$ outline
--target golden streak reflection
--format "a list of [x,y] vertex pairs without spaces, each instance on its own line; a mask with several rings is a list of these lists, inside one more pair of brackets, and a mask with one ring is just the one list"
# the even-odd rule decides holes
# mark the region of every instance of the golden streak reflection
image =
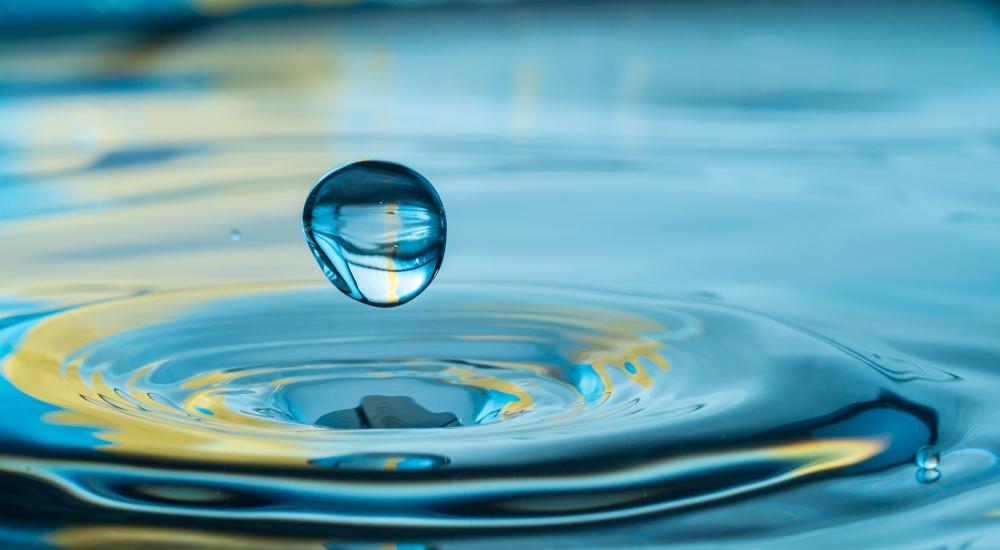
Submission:
[[[258,292],[297,288],[301,285],[279,284],[182,291],[146,295],[81,307],[45,318],[32,327],[0,367],[8,380],[22,392],[61,409],[45,415],[45,422],[96,428],[94,436],[106,443],[98,448],[116,453],[191,460],[278,465],[302,465],[314,458],[335,453],[338,432],[303,424],[278,423],[272,419],[242,413],[227,404],[227,396],[217,390],[239,377],[263,373],[270,369],[208,370],[178,383],[187,392],[180,403],[165,402],[166,397],[139,389],[138,384],[152,375],[157,363],[142,365],[129,375],[122,387],[114,387],[105,380],[103,367],[80,372],[89,346],[103,338],[179,316],[188,308],[215,300],[233,298]],[[655,381],[646,366],[665,372],[671,365],[662,353],[667,346],[655,338],[669,329],[641,316],[587,308],[526,306],[515,310],[508,306],[475,306],[476,313],[511,326],[546,327],[572,342],[572,355],[567,358],[574,365],[589,365],[601,379],[605,398],[613,389],[614,380],[608,369],[614,369],[619,378],[649,389]],[[537,404],[530,388],[483,371],[450,365],[437,371],[437,377],[446,383],[479,388],[508,396],[498,412],[500,418],[511,418],[530,411]],[[527,371],[537,376],[550,377],[561,367],[523,361],[487,361],[502,369]],[[538,341],[539,336],[507,335],[493,326],[490,334],[458,335],[459,339],[514,341]],[[290,382],[288,376],[267,382],[276,389]],[[582,394],[567,382],[563,382],[582,400]],[[458,315],[472,313],[463,308]]]
[[116,525],[71,525],[53,533],[45,540],[54,546],[71,550],[82,550],[116,548],[204,548],[223,549],[269,550],[280,548],[290,550],[320,550],[327,548],[325,539],[256,536],[243,533],[217,532],[146,526]]

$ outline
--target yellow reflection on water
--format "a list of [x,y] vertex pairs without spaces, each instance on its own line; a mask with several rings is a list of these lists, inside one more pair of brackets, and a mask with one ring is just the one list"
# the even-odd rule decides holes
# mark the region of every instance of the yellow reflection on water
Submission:
[[[118,302],[94,305],[70,311],[42,320],[25,335],[17,349],[0,366],[6,378],[22,392],[63,409],[47,415],[47,421],[59,424],[101,428],[94,436],[107,442],[106,449],[119,453],[147,455],[178,459],[191,459],[193,454],[205,461],[287,464],[300,464],[305,461],[297,447],[278,438],[263,439],[252,434],[211,431],[183,419],[165,423],[162,416],[137,414],[125,408],[110,406],[104,398],[112,399],[116,392],[104,382],[100,373],[88,379],[79,375],[78,368],[80,359],[71,360],[72,355],[93,342],[125,330],[133,329],[166,318],[203,299],[235,296],[268,289],[283,288],[288,285],[248,286],[236,288],[178,292],[164,296],[141,296]],[[177,414],[142,392],[134,392],[144,407],[168,414]],[[251,425],[259,421],[241,415],[236,421]],[[144,372],[136,372],[131,379],[142,376]]]
[[620,311],[592,309],[585,316],[570,307],[521,308],[517,311],[506,310],[503,306],[499,306],[497,317],[520,322],[535,322],[567,327],[571,336],[582,344],[572,359],[573,364],[590,365],[598,375],[607,393],[614,390],[614,383],[607,369],[613,368],[633,382],[644,388],[653,387],[654,380],[644,366],[647,361],[663,371],[671,370],[671,364],[662,352],[669,347],[657,337],[669,331],[669,328],[645,317]]
[[243,533],[217,532],[145,526],[115,525],[71,525],[57,531],[46,538],[47,542],[59,548],[74,550],[82,550],[114,548],[193,548],[271,550],[277,548],[292,550],[321,550],[326,548],[324,539],[260,536]]
[[[240,377],[254,376],[254,369],[234,371],[216,370],[207,365],[206,370],[179,383],[186,392],[182,403],[175,404],[140,388],[143,381],[150,379],[155,363],[135,368],[121,387],[114,387],[104,379],[105,368],[81,373],[87,349],[106,337],[174,319],[183,319],[184,310],[221,299],[303,287],[289,283],[163,292],[77,308],[45,318],[32,327],[0,366],[5,377],[21,392],[61,409],[47,415],[46,422],[96,428],[94,436],[104,442],[100,449],[117,453],[190,460],[301,466],[311,459],[330,454],[337,441],[336,432],[305,425],[294,425],[245,414],[228,405],[224,394],[217,390]],[[492,306],[476,306],[470,310],[463,307],[458,314],[484,316],[518,325],[553,330],[574,344],[571,359],[575,365],[588,364],[603,378],[605,397],[613,387],[607,368],[615,368],[644,389],[653,385],[656,378],[642,367],[645,361],[667,371],[671,367],[661,351],[667,346],[655,338],[669,329],[647,318],[622,312],[582,308],[546,306],[504,307],[495,312]],[[530,387],[473,369],[449,366],[435,373],[436,379],[446,383],[479,388],[511,397],[498,412],[502,419],[528,412],[536,405]],[[522,361],[488,361],[495,366],[550,378],[554,366]],[[540,337],[503,336],[503,331],[460,338],[524,341]],[[285,376],[267,382],[278,389],[289,382]],[[199,417],[192,411],[206,411],[207,417]],[[391,370],[374,375],[392,376]]]

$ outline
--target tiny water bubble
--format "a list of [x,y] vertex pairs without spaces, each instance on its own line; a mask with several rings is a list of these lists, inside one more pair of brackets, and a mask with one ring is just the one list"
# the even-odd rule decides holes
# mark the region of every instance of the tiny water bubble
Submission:
[[235,228],[230,230],[229,238],[232,242],[236,242],[240,241],[242,237],[242,232],[238,229]]
[[416,297],[430,284],[442,263],[446,239],[446,220],[441,200],[430,182],[410,168],[386,161],[359,161],[336,169],[321,178],[307,197],[303,213],[303,229],[308,245],[327,278],[340,290],[355,300],[371,305],[389,307],[405,303]]
[[918,467],[915,476],[918,482],[925,484],[933,483],[939,479],[941,474],[938,468],[940,464],[940,453],[936,446],[926,445],[919,448],[916,454],[915,461]]
[[919,448],[916,454],[916,463],[919,468],[935,470],[940,466],[940,454],[937,448],[931,445],[927,445]]
[[941,473],[938,469],[928,468],[919,468],[916,472],[915,476],[918,483],[927,484],[933,483],[941,477]]

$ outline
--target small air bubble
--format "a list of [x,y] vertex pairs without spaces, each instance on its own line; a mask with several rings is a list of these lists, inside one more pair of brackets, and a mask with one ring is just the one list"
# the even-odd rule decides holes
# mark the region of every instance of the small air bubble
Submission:
[[240,230],[235,228],[230,231],[229,236],[230,240],[234,242],[240,241],[242,237],[242,234]]

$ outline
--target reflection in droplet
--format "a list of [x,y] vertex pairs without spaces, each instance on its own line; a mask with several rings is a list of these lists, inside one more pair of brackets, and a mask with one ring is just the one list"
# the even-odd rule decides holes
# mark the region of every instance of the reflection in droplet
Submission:
[[230,231],[229,237],[231,241],[236,242],[240,241],[242,237],[242,232],[238,229],[235,228]]
[[917,466],[923,469],[938,469],[940,462],[940,455],[938,449],[934,446],[930,445],[926,445],[919,448],[915,458]]
[[918,482],[926,484],[935,482],[940,478],[941,474],[938,468],[940,464],[940,454],[938,448],[932,445],[926,445],[918,448],[915,458],[918,469],[915,475]]
[[915,476],[918,482],[925,484],[933,483],[941,477],[940,471],[936,469],[923,468],[919,468],[916,473]]
[[446,223],[442,202],[428,181],[413,170],[397,164],[379,161],[360,161],[337,169],[322,177],[308,196],[303,213],[303,229],[310,248],[328,279],[342,292],[363,303],[385,307],[400,305],[416,297],[430,284],[442,262],[446,238]]

